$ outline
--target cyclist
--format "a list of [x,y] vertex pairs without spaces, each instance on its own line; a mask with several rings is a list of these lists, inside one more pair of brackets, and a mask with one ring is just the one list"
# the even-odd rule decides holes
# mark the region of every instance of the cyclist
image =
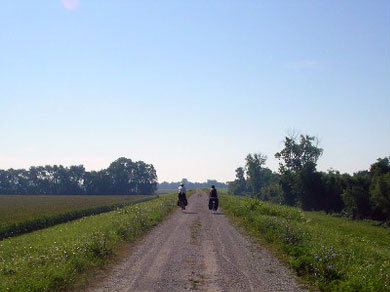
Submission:
[[178,188],[178,198],[177,205],[183,209],[184,210],[185,210],[185,206],[189,205],[188,204],[186,197],[186,189],[183,183],[180,183],[179,187]]
[[219,204],[218,198],[217,191],[214,185],[212,185],[209,192],[209,210],[214,210],[215,212],[218,208],[218,202]]

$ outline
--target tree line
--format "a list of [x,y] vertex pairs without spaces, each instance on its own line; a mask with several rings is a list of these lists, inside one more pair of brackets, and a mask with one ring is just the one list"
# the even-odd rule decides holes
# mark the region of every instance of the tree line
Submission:
[[81,194],[108,195],[132,195],[141,194],[146,195],[153,194],[157,188],[157,176],[153,165],[140,161],[133,161],[122,156],[110,164],[108,168],[97,171],[86,171],[83,165],[77,165],[66,167],[59,165],[33,166],[28,169],[16,169],[0,170],[0,194],[42,194],[65,195],[69,194],[76,195]]
[[164,181],[164,182],[158,184],[158,189],[163,189],[168,190],[177,189],[180,183],[183,183],[187,189],[205,188],[209,188],[212,186],[210,185],[215,185],[216,188],[227,188],[227,184],[225,183],[219,182],[216,180],[211,180],[209,179],[205,182],[191,182],[187,180],[189,179],[184,178],[180,181],[176,182],[168,182]]
[[305,210],[321,210],[327,213],[339,213],[354,219],[362,219],[366,218],[390,222],[390,157],[380,158],[370,166],[369,170],[359,171],[352,175],[344,174],[332,169],[326,172],[319,172],[316,168],[318,160],[324,151],[318,145],[318,138],[307,135],[291,135],[284,138],[284,148],[274,156],[279,160],[279,168],[277,173],[264,166],[268,157],[260,153],[248,154],[245,160],[245,167],[237,167],[235,181],[229,182],[228,191],[236,195],[246,195],[276,203],[299,207]]

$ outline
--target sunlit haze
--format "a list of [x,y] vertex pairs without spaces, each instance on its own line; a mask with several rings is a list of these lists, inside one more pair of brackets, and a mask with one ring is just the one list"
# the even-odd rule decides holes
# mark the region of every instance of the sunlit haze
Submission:
[[79,3],[79,0],[61,0],[62,3],[65,9],[71,10],[76,9]]

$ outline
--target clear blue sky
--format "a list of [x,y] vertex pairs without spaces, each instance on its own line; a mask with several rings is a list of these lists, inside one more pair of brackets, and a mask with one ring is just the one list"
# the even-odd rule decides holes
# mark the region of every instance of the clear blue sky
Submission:
[[77,0],[2,1],[0,13],[0,168],[27,168],[33,165],[58,164],[68,165],[82,164],[89,170],[105,169],[109,163],[122,156],[151,163],[155,166],[160,181],[176,181],[184,177],[195,182],[213,178],[222,181],[233,180],[236,167],[244,165],[244,158],[249,153],[260,152],[268,156],[267,166],[277,171],[276,152],[282,149],[284,137],[290,129],[317,136],[324,151],[318,166],[319,170],[335,169],[350,173],[368,168],[377,158],[389,155],[390,145],[390,0],[366,1],[318,1],[314,0],[292,1],[226,1],[208,0],[181,1],[119,1]]

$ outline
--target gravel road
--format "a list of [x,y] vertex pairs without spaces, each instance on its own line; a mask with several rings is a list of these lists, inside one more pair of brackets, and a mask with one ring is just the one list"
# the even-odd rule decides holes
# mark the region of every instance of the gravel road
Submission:
[[202,190],[193,195],[189,199],[189,205],[186,211],[177,210],[169,219],[152,229],[129,253],[119,264],[111,269],[103,279],[86,290],[90,292],[116,291],[130,292],[134,291],[141,292],[164,291],[168,292],[181,291],[237,292],[264,291],[289,291],[293,292],[307,291],[300,287],[292,273],[264,249],[252,243],[248,237],[240,233],[229,222],[222,212],[213,212],[208,210],[207,203],[207,196]]

